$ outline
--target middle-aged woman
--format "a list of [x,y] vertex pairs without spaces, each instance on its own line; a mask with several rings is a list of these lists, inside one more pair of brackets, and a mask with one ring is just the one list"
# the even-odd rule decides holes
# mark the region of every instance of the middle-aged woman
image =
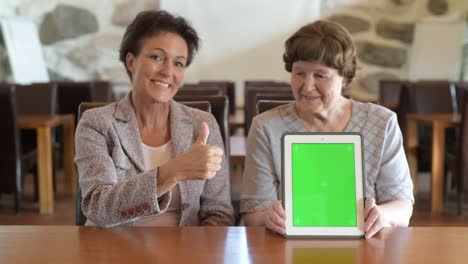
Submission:
[[246,158],[241,197],[241,211],[246,225],[263,225],[273,231],[283,234],[285,230],[285,212],[280,202],[281,156],[281,135],[286,132],[359,132],[363,135],[365,158],[365,217],[364,229],[366,238],[371,237],[384,226],[407,226],[412,213],[413,195],[412,191],[413,187],[402,143],[402,137],[395,113],[383,107],[369,103],[362,103],[345,98],[341,95],[342,89],[351,83],[356,74],[357,62],[356,48],[348,31],[338,24],[323,20],[303,26],[286,41],[283,58],[286,70],[291,73],[290,80],[295,103],[278,107],[257,116],[253,121],[248,137]]
[[83,195],[82,208],[87,220],[86,225],[97,225],[107,227],[125,224],[140,225],[233,225],[233,210],[231,204],[228,171],[224,157],[223,144],[218,125],[211,114],[176,103],[173,99],[183,81],[186,67],[190,65],[199,45],[199,38],[196,32],[184,18],[174,16],[164,11],[145,11],[138,14],[126,30],[121,43],[120,56],[130,78],[132,91],[121,101],[107,106],[86,111],[78,124],[76,135],[76,163]]

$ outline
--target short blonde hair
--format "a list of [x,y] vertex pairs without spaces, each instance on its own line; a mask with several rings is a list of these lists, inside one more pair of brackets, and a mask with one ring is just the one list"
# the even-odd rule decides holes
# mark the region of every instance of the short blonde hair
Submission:
[[337,69],[341,75],[347,78],[347,85],[351,83],[356,74],[357,68],[357,54],[356,47],[349,32],[342,26],[334,22],[323,20],[322,19],[302,27],[285,41],[285,51],[283,55],[283,60],[285,63],[285,69],[291,73],[293,63],[297,61],[318,61],[329,67]]

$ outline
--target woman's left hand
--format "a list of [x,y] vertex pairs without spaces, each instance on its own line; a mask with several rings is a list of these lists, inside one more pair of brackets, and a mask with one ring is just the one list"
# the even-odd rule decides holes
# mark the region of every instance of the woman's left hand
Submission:
[[365,238],[368,239],[375,235],[378,231],[384,227],[384,224],[383,215],[379,207],[376,203],[374,198],[366,198],[365,201],[365,209],[364,216],[365,214],[364,223]]

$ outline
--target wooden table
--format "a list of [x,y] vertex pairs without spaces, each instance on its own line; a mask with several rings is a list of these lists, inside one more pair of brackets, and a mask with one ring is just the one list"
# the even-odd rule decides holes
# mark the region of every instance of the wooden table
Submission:
[[289,239],[273,234],[262,227],[123,227],[104,229],[92,227],[62,226],[0,226],[0,254],[2,263],[65,263],[69,264],[78,263],[252,263],[397,263],[465,263],[468,259],[468,227],[427,227],[405,228],[387,228],[375,237],[368,240],[362,239]]
[[244,136],[231,136],[230,139],[230,163],[233,165],[244,165],[245,158],[246,152],[246,137]]
[[446,128],[452,128],[459,127],[461,122],[461,116],[458,114],[407,114],[406,141],[407,158],[409,163],[410,171],[413,181],[416,187],[416,178],[418,171],[417,149],[418,147],[418,125],[423,124],[432,126],[432,164],[431,169],[432,181],[431,208],[433,213],[439,213],[443,211],[443,184],[445,160],[445,132]]
[[73,113],[64,115],[20,115],[18,121],[20,129],[35,129],[37,134],[37,145],[38,153],[37,157],[38,167],[39,195],[40,214],[52,214],[54,210],[53,189],[53,170],[52,147],[52,128],[62,125],[64,130],[63,155],[64,168],[66,180],[66,191],[73,194],[76,190],[76,178],[74,166],[74,117]]

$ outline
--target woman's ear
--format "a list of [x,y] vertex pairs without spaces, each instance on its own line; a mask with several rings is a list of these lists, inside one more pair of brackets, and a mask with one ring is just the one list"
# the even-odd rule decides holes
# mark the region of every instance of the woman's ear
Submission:
[[135,59],[132,53],[128,52],[130,53],[127,53],[126,58],[126,64],[127,68],[132,74],[133,76],[134,70],[134,59]]

